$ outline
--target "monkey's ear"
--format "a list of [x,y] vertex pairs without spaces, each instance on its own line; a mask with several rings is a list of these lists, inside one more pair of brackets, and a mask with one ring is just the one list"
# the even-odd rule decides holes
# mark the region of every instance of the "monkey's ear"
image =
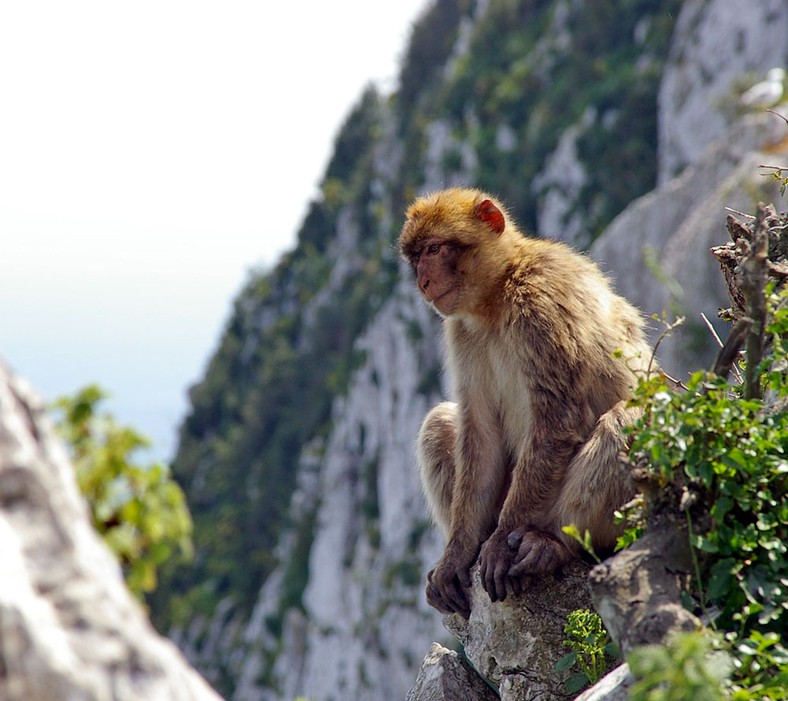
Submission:
[[495,232],[499,234],[502,233],[505,227],[505,219],[503,214],[499,208],[489,199],[485,199],[475,206],[475,214],[480,220],[484,222]]

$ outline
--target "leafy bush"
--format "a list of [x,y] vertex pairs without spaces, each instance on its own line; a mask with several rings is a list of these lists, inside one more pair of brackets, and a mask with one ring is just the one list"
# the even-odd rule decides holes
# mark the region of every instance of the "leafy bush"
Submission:
[[[671,391],[662,377],[649,378],[640,385],[635,401],[644,407],[643,417],[633,429],[632,460],[652,473],[658,487],[679,489],[696,561],[695,590],[704,612],[713,612],[712,630],[717,633],[713,643],[678,636],[665,651],[653,649],[634,656],[634,671],[641,670],[640,699],[728,698],[788,699],[788,652],[779,637],[788,627],[788,505],[785,496],[788,486],[788,424],[785,338],[788,333],[787,295],[771,295],[771,321],[765,331],[772,347],[755,378],[764,388],[766,400],[744,399],[743,387],[730,385],[723,379],[701,372],[692,375],[684,393]],[[730,656],[730,675],[719,676],[720,667],[704,667],[702,661],[711,644]],[[696,679],[699,696],[681,695],[680,688],[692,688]]]
[[131,428],[118,425],[109,413],[98,413],[97,406],[107,395],[99,388],[91,384],[70,397],[59,398],[54,405],[58,414],[58,429],[70,446],[78,484],[90,507],[93,525],[120,560],[129,589],[139,598],[156,588],[157,582],[157,567],[176,554],[191,556],[192,523],[183,493],[171,476],[167,467],[161,464],[143,466],[132,462],[132,454],[149,445],[149,441]]
[[642,647],[629,654],[630,669],[638,681],[634,684],[630,694],[630,701],[722,701],[726,698],[721,685],[731,672],[731,662],[728,656],[720,652],[713,653],[710,638],[696,633],[678,635],[666,646],[655,645]]

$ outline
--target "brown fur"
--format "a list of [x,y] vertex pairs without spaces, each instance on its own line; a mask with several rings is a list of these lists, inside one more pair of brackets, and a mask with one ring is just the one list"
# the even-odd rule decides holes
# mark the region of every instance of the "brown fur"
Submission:
[[640,313],[615,293],[594,263],[562,244],[523,236],[499,202],[478,190],[451,189],[417,200],[409,209],[400,239],[400,251],[413,268],[421,294],[444,318],[447,350],[446,364],[452,375],[456,403],[444,402],[430,411],[419,434],[418,457],[424,490],[435,520],[448,538],[444,555],[428,576],[427,597],[438,610],[469,615],[469,568],[479,557],[483,583],[493,601],[503,599],[509,590],[520,591],[522,575],[552,571],[577,552],[577,544],[560,529],[570,523],[590,532],[596,549],[610,549],[619,533],[612,515],[632,494],[617,458],[625,446],[621,428],[634,419],[634,410],[625,406],[638,373],[644,372],[650,353],[643,337]]

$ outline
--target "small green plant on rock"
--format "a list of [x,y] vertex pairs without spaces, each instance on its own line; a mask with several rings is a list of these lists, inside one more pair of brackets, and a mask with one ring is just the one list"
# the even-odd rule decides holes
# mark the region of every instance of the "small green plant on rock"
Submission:
[[585,609],[578,609],[571,612],[568,616],[564,631],[566,638],[562,643],[573,650],[557,662],[555,669],[558,674],[571,669],[577,669],[565,680],[565,688],[570,693],[576,694],[588,686],[596,683],[609,669],[613,660],[620,656],[617,646],[612,642],[598,614]]

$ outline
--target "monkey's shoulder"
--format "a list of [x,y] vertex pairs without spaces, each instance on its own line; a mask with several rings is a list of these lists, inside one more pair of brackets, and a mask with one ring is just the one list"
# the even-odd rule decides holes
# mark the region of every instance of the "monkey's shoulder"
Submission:
[[530,281],[540,281],[553,285],[561,281],[566,286],[579,285],[591,278],[609,284],[607,278],[596,263],[585,254],[577,251],[565,243],[548,239],[522,237],[512,259],[511,276],[519,284],[526,284]]
[[594,308],[609,306],[609,301],[615,294],[609,280],[592,260],[563,244],[549,241],[532,240],[521,255],[513,259],[498,291],[498,300],[503,310],[509,310],[517,318],[547,315],[553,318],[566,315],[572,316],[593,314]]

